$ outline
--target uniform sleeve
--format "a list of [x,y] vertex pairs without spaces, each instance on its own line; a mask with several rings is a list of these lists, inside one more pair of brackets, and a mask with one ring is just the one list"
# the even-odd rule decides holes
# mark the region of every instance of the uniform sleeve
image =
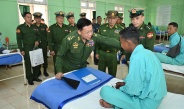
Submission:
[[16,32],[16,36],[18,47],[20,50],[20,51],[24,51],[23,44],[23,34],[20,28],[21,27],[17,27]]
[[145,71],[145,68],[144,61],[141,61],[137,59],[132,59],[134,60],[130,62],[129,72],[127,76],[124,81],[126,83],[125,86],[120,87],[120,91],[121,90],[126,93],[132,95],[138,95],[136,96],[140,95],[143,89],[143,81],[145,77],[145,75],[143,71]]
[[102,44],[106,45],[110,47],[114,47],[115,48],[120,49],[121,47],[120,41],[116,40],[117,39],[105,37],[98,34],[94,34],[94,36],[93,36],[95,40],[96,43],[98,44]]
[[53,38],[54,36],[53,31],[51,27],[49,27],[49,29],[47,31],[48,35],[47,33],[48,38],[47,36],[48,42],[48,44],[50,51],[53,51],[53,46],[52,48],[53,42],[52,44]]
[[57,74],[59,72],[64,72],[62,70],[63,66],[64,66],[62,61],[63,61],[64,56],[65,56],[67,51],[68,51],[70,47],[69,48],[69,43],[67,39],[68,38],[64,38],[59,49],[57,54],[56,55],[56,60],[55,67],[56,65],[56,70]]
[[152,51],[153,51],[155,39],[156,37],[156,33],[154,29],[153,28],[149,30],[145,38],[145,43],[146,43],[144,47],[147,49],[151,50]]

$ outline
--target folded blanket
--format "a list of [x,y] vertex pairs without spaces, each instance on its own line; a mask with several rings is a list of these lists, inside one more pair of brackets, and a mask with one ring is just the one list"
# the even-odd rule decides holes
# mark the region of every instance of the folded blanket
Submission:
[[22,56],[21,55],[17,53],[16,55],[15,53],[13,54],[0,55],[0,65],[7,65],[14,64],[22,62]]

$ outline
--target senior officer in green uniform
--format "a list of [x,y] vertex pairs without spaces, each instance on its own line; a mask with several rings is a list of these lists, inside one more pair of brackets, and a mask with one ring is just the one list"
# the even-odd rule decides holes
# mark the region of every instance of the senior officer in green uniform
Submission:
[[75,30],[77,30],[77,25],[76,27],[74,14],[73,12],[69,12],[66,16],[68,23],[69,21],[68,28],[69,32],[71,32]]
[[77,30],[72,32],[65,38],[63,40],[61,44],[61,46],[57,54],[56,63],[56,69],[57,71],[56,78],[60,80],[64,73],[74,70],[86,67],[86,61],[89,56],[94,49],[95,44],[98,43],[103,44],[110,47],[115,47],[119,49],[121,47],[119,41],[113,38],[109,38],[102,36],[101,36],[98,34],[93,33],[93,29],[91,21],[87,19],[83,18],[82,18],[78,20],[77,25]]
[[[106,67],[108,67],[108,73],[113,76],[115,77],[116,75],[118,61],[117,63],[117,52],[120,50],[115,48],[109,47],[105,46],[107,45],[99,44],[101,45],[97,44],[99,45],[96,48],[96,58],[99,59],[98,68],[100,70],[105,72],[106,71]],[[103,25],[99,27],[99,31],[98,33],[103,36],[110,38],[112,38],[118,40],[119,40],[119,32],[123,29],[125,28],[123,27],[122,27],[116,24],[118,17],[118,12],[116,11],[108,11],[106,14],[108,21],[108,23],[104,24]]]
[[[132,24],[129,25],[136,27],[137,28],[138,28],[140,36],[139,39],[140,37],[140,45],[141,43],[144,47],[145,48],[150,50],[153,51],[155,38],[156,38],[156,34],[155,30],[151,27],[145,24],[144,21],[145,17],[144,16],[144,9],[142,8],[134,8],[130,10],[129,9],[130,15],[130,16]],[[125,52],[126,56],[126,61],[128,61],[129,64],[129,59],[131,55],[132,54],[126,53]],[[123,59],[125,56],[124,54],[121,59]]]
[[69,32],[68,27],[68,26],[63,23],[64,21],[64,19],[65,13],[61,11],[57,11],[59,12],[55,12],[56,18],[56,23],[50,26],[48,32],[48,43],[50,51],[50,53],[53,57],[54,68],[54,72],[56,73],[55,66],[56,59],[56,55],[63,39],[67,36]]
[[[47,60],[47,44],[48,46],[47,37],[47,32],[48,28],[46,24],[41,23],[41,19],[42,13],[38,12],[34,12],[36,13],[33,13],[34,19],[36,22],[35,24],[32,24],[36,26],[40,34],[39,35],[41,42],[39,45],[39,48],[42,48],[43,52],[44,62],[43,66],[44,70],[44,74],[46,77],[49,76],[47,72],[48,63]],[[38,75],[39,77],[41,74],[41,66],[40,64],[40,69]]]
[[[38,82],[42,81],[42,80],[38,78],[38,76],[39,66],[33,67],[31,67],[30,57],[29,55],[29,51],[30,51],[34,50],[32,49],[38,46],[40,40],[38,36],[39,36],[38,30],[36,26],[34,25],[32,25],[32,16],[30,12],[26,12],[25,11],[24,16],[25,23],[22,24],[17,27],[16,34],[17,41],[18,47],[20,50],[22,56],[23,54],[25,62],[26,76],[27,79],[29,84],[32,85],[34,85],[33,81],[37,81]],[[33,74],[31,69],[31,68],[33,69]]]

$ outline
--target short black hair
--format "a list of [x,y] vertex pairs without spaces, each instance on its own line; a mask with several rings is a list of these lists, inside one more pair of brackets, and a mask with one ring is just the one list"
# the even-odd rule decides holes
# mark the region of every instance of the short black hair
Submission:
[[24,17],[28,14],[32,15],[31,14],[30,12],[24,12],[23,14],[23,18]]
[[172,22],[167,25],[171,25],[177,28],[178,28],[178,24],[176,22]]
[[92,20],[97,20],[94,18],[92,18]]
[[80,18],[77,23],[77,28],[78,30],[82,30],[84,28],[82,27],[88,26],[92,24],[90,20],[85,18]]
[[127,40],[131,40],[134,44],[138,45],[139,43],[139,32],[137,28],[133,26],[129,26],[131,27],[128,27],[120,31],[120,37]]
[[41,20],[44,21],[43,17]]
[[102,16],[97,16],[97,19],[100,17]]

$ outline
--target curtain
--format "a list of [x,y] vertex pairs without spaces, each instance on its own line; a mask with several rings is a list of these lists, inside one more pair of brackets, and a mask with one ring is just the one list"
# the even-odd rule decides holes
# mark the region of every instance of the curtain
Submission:
[[30,12],[30,7],[25,5],[19,5],[19,7],[22,17],[23,17],[24,12]]

